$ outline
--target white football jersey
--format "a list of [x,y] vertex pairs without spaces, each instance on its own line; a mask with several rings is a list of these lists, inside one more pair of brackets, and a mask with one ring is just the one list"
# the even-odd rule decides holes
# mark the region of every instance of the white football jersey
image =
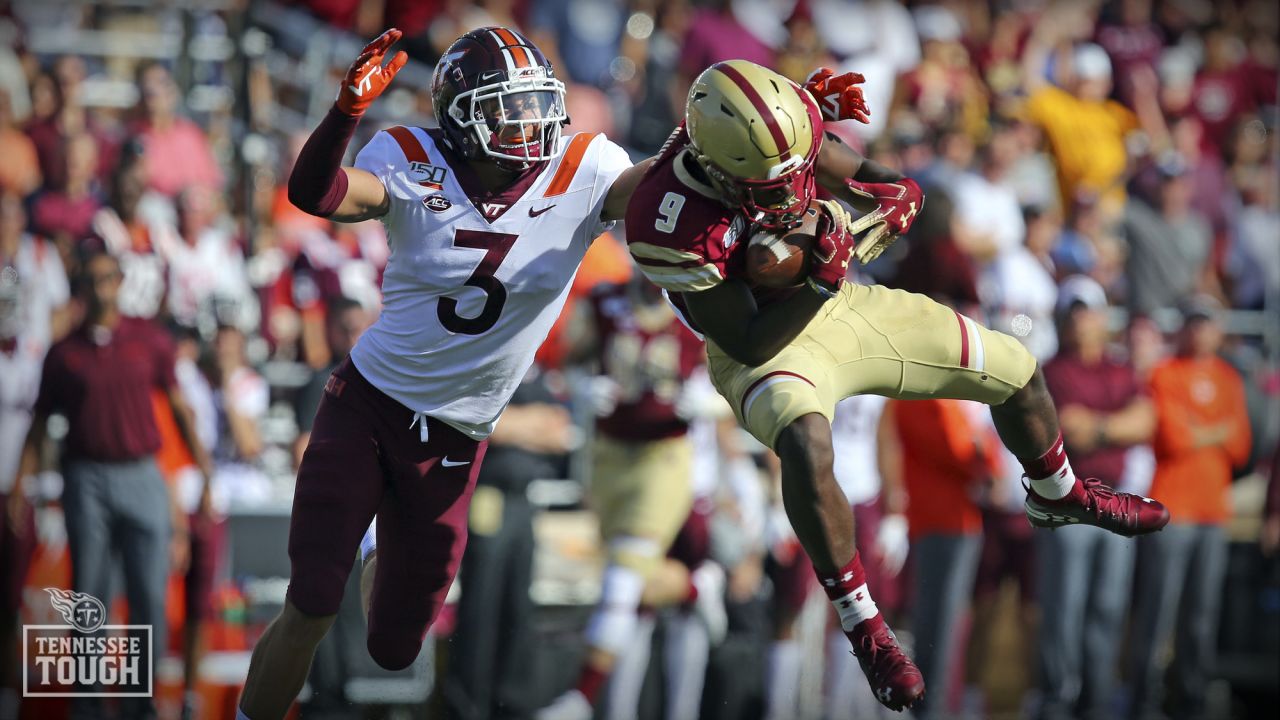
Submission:
[[358,155],[355,165],[376,175],[387,188],[392,204],[384,218],[391,252],[382,281],[383,307],[378,321],[360,338],[350,357],[367,381],[411,410],[444,421],[477,440],[488,436],[559,314],[589,243],[610,226],[599,218],[613,179],[631,165],[626,152],[603,136],[583,134],[561,139],[562,153],[536,173],[516,183],[522,189],[474,206],[456,177],[470,167],[450,168],[431,131],[399,127],[378,133]]

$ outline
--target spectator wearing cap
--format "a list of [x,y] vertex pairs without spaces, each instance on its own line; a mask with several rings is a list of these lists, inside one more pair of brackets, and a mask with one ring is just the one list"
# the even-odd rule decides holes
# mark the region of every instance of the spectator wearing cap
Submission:
[[1150,493],[1164,502],[1172,517],[1164,531],[1139,539],[1140,559],[1136,589],[1136,622],[1132,630],[1132,671],[1135,717],[1159,716],[1164,698],[1165,668],[1161,666],[1161,649],[1176,635],[1172,677],[1179,690],[1179,716],[1205,717],[1205,693],[1216,645],[1218,617],[1226,567],[1227,542],[1223,526],[1230,516],[1228,491],[1234,473],[1247,462],[1251,440],[1243,383],[1237,371],[1217,355],[1223,340],[1219,304],[1209,296],[1197,295],[1183,306],[1184,325],[1180,330],[1176,355],[1155,367],[1149,388],[1158,415],[1153,445],[1156,465]]
[[[1042,700],[1041,719],[1111,718],[1118,656],[1128,604],[1135,550],[1131,540],[1092,527],[1074,526],[1050,533],[1038,532],[1039,598],[1043,611],[1039,646]],[[1076,275],[1063,281],[1056,306],[1061,351],[1042,366],[1047,386],[1056,403],[1065,442],[1073,462],[1083,477],[1097,478],[1110,486],[1123,487],[1128,448],[1148,442],[1155,424],[1153,406],[1130,363],[1108,354],[1109,335],[1106,294],[1092,278]]]
[[[46,358],[32,421],[23,449],[15,487],[20,490],[22,479],[35,471],[50,415],[57,412],[66,418],[68,426],[61,456],[65,485],[62,499],[71,563],[73,589],[100,598],[109,610],[115,556],[123,561],[129,625],[152,625],[151,658],[166,647],[165,591],[171,551],[177,559],[186,553],[186,520],[168,491],[154,458],[161,442],[152,407],[152,389],[165,393],[182,437],[204,475],[201,505],[208,503],[209,456],[195,434],[189,407],[176,382],[174,349],[166,333],[153,323],[122,316],[117,301],[122,278],[118,261],[108,254],[97,254],[86,260],[77,287],[87,313],[81,326],[52,347]],[[123,699],[122,710],[125,718],[155,717],[151,697]],[[99,697],[81,696],[73,701],[73,717],[103,717]]]
[[139,114],[131,133],[141,138],[149,187],[168,197],[174,197],[189,186],[198,185],[221,192],[223,177],[204,131],[192,121],[179,115],[180,91],[167,69],[159,64],[148,64],[141,67],[137,74],[140,95]]
[[1209,223],[1191,207],[1191,183],[1186,166],[1177,156],[1168,156],[1157,167],[1159,181],[1158,200],[1152,205],[1139,198],[1132,198],[1126,207],[1120,231],[1129,248],[1126,264],[1130,309],[1144,315],[1161,308],[1176,307],[1179,300],[1216,283],[1209,262],[1213,239]]
[[1112,68],[1107,52],[1097,45],[1083,44],[1077,47],[1070,58],[1064,88],[1050,84],[1044,73],[1053,38],[1045,35],[1052,24],[1040,23],[1024,56],[1024,82],[1028,95],[1024,110],[1028,119],[1042,129],[1056,165],[1062,207],[1069,209],[1080,191],[1096,194],[1102,199],[1107,217],[1117,217],[1125,201],[1125,175],[1129,160],[1127,145],[1132,134],[1139,129],[1138,118],[1131,110],[1108,98],[1112,88]]

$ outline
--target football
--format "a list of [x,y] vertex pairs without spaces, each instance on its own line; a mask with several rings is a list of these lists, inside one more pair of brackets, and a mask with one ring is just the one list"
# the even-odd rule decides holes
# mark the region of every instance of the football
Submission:
[[803,283],[808,274],[810,265],[810,251],[815,243],[815,232],[818,219],[818,213],[812,208],[807,211],[801,226],[781,231],[760,230],[751,236],[746,250],[747,278],[754,285],[771,288],[791,288]]

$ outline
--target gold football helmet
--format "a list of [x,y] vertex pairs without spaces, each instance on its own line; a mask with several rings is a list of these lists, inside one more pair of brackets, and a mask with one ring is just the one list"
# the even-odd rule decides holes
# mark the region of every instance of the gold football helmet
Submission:
[[767,228],[776,229],[797,226],[815,195],[814,162],[822,143],[822,124],[819,109],[805,90],[776,72],[744,60],[733,60],[714,64],[699,75],[690,88],[684,115],[696,160],[728,203],[739,205],[748,218]]

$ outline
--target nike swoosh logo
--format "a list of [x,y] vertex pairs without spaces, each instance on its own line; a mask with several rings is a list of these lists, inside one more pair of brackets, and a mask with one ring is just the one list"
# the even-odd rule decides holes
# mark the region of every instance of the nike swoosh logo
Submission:
[[533,208],[529,208],[529,217],[535,218],[557,206],[554,204],[541,209],[536,210]]
[[444,467],[453,467],[469,465],[472,461],[451,461],[446,457],[442,459],[441,464]]

